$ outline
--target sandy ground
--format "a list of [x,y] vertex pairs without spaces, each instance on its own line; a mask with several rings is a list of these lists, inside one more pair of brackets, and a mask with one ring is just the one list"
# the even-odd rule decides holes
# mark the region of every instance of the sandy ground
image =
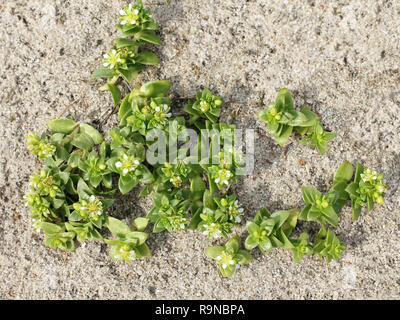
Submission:
[[[163,45],[155,49],[162,62],[160,66],[151,68],[141,74],[140,80],[170,79],[173,83],[171,95],[175,97],[191,97],[196,90],[207,87],[233,103],[224,107],[222,119],[243,128],[256,129],[255,169],[253,175],[243,178],[235,188],[249,218],[262,204],[273,210],[302,206],[301,185],[310,185],[327,191],[337,165],[346,160],[358,161],[385,174],[388,186],[385,205],[376,207],[371,213],[365,211],[357,222],[351,223],[351,208],[346,206],[336,231],[349,247],[341,260],[328,264],[313,255],[294,265],[290,251],[278,250],[263,254],[256,253],[254,263],[241,268],[232,279],[222,279],[215,265],[203,252],[213,242],[197,232],[151,235],[149,243],[154,255],[149,259],[128,264],[115,264],[108,255],[108,247],[100,243],[89,243],[68,254],[42,245],[43,236],[34,232],[29,224],[29,213],[21,201],[30,174],[40,169],[40,163],[25,150],[24,141],[29,130],[44,130],[46,121],[61,115],[73,114],[81,121],[94,121],[112,105],[110,96],[97,91],[100,81],[90,80],[90,73],[101,63],[101,58],[119,32],[113,28],[123,1],[84,0],[80,1],[43,0],[23,1],[2,0],[0,8],[0,299],[191,299],[195,298],[224,299],[400,299],[399,252],[400,115],[400,1],[315,1],[223,0],[145,1],[159,25]],[[275,144],[255,115],[261,93],[268,103],[282,86],[291,89],[298,107],[308,104],[321,118],[327,129],[339,132],[325,156],[300,145],[292,137],[285,152]],[[151,204],[145,199],[138,199],[135,191],[116,201],[111,214],[129,220],[146,213]],[[318,225],[301,223],[299,230],[316,232]],[[104,130],[116,124],[118,119],[112,117]],[[242,226],[236,231],[246,237]]]

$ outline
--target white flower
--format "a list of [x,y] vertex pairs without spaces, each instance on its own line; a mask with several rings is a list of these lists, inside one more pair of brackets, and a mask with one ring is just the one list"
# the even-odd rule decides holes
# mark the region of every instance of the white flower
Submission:
[[226,180],[224,180],[223,183],[227,185],[228,185],[228,181]]
[[155,109],[156,112],[159,112],[161,110],[160,107],[157,106]]
[[235,220],[238,224],[239,223],[241,222],[241,218],[240,217],[236,217]]
[[222,266],[223,269],[226,269],[227,267],[226,263],[223,263]]
[[121,22],[121,25],[124,25],[128,22],[125,20]]
[[121,9],[119,12],[119,14],[123,16],[127,14],[126,13],[125,11]]
[[94,195],[91,195],[89,199],[91,201],[89,202],[94,202],[96,198]]
[[108,67],[109,65],[109,63],[104,63],[103,65],[104,67]]
[[221,256],[217,256],[216,259],[218,261],[219,261],[223,258]]
[[122,167],[122,163],[119,161],[115,163],[116,168],[118,168]]
[[135,15],[138,15],[139,11],[138,9],[135,9],[134,12]]
[[132,24],[136,24],[136,20],[132,20],[131,23]]
[[124,174],[127,174],[129,170],[126,168],[124,168],[123,171]]
[[233,260],[229,260],[229,264],[232,265],[236,264],[235,263]]
[[217,178],[214,180],[216,181],[214,182],[218,184],[220,180],[221,179]]
[[134,161],[134,164],[139,165],[140,163],[136,158]]
[[168,105],[164,104],[163,107],[165,111],[168,109]]

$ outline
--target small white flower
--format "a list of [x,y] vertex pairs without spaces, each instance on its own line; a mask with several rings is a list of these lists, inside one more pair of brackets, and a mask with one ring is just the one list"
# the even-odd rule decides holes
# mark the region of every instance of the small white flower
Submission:
[[183,229],[185,229],[185,225],[182,223],[181,225],[180,223],[180,228]]
[[124,168],[123,171],[124,174],[127,174],[129,170],[126,168]]
[[138,9],[135,9],[134,12],[135,15],[138,15],[139,11]]
[[97,214],[98,215],[100,216],[102,213],[101,211],[98,211]]
[[238,208],[238,212],[241,213],[245,210],[242,208]]
[[121,22],[121,25],[124,25],[128,22],[125,20]]
[[121,60],[123,59],[119,58],[118,57],[117,62],[121,63],[123,61]]
[[113,48],[112,52],[114,55],[118,52],[114,49]]
[[155,109],[156,112],[159,112],[161,110],[160,107],[157,106]]
[[134,164],[139,165],[140,163],[136,158],[134,161]]
[[115,166],[118,168],[122,167],[122,163],[119,161],[115,163]]
[[163,107],[165,111],[168,109],[168,105],[164,104]]
[[214,182],[218,184],[220,180],[221,179],[217,178],[214,180],[216,181]]
[[128,4],[130,5],[128,6],[131,11],[132,8],[132,4]]
[[104,63],[103,65],[104,67],[108,67],[109,65],[109,63]]
[[241,222],[241,218],[240,217],[236,217],[235,220],[238,224],[239,223]]
[[227,267],[226,263],[223,263],[222,266],[223,269],[226,269]]
[[221,256],[217,256],[216,259],[218,261],[219,261],[223,258]]
[[136,24],[136,20],[132,20],[131,22],[132,26],[134,24]]
[[94,202],[96,198],[94,195],[91,195],[89,199],[91,201],[89,202]]
[[236,264],[235,263],[233,260],[229,260],[229,264],[232,265]]
[[201,232],[205,235],[208,235],[209,233],[209,231],[208,230]]
[[114,64],[110,64],[110,69],[113,69],[114,68]]
[[211,223],[210,226],[214,227],[215,225],[215,223]]
[[128,158],[129,157],[125,154],[124,153],[123,157],[126,161]]
[[123,16],[127,14],[126,13],[125,11],[121,9],[119,12],[119,14]]
[[228,185],[228,181],[226,180],[224,180],[223,183],[227,185]]

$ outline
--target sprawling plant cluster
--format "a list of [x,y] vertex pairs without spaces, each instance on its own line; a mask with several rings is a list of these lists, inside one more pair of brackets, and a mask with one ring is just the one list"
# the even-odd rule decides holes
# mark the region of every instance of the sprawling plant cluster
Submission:
[[263,121],[267,123],[269,130],[279,145],[283,146],[287,142],[294,128],[300,135],[305,136],[300,140],[300,144],[309,145],[313,148],[316,148],[320,154],[324,154],[327,148],[327,142],[335,137],[337,133],[324,131],[318,116],[310,110],[308,106],[303,107],[301,110],[295,110],[293,100],[290,92],[286,89],[281,89],[278,93],[275,101],[270,103],[269,108],[259,111],[257,115]]
[[[262,252],[271,250],[275,248],[284,248],[292,251],[295,263],[300,261],[304,255],[316,254],[320,257],[325,257],[329,263],[332,259],[340,259],[342,252],[347,249],[345,245],[335,234],[331,228],[326,229],[327,224],[334,227],[338,226],[338,217],[349,197],[352,201],[353,221],[358,218],[362,205],[366,202],[365,198],[370,197],[369,209],[376,202],[383,204],[382,192],[387,188],[382,180],[382,175],[377,175],[372,169],[364,170],[358,162],[354,182],[350,183],[353,173],[353,167],[350,162],[346,161],[336,171],[331,188],[325,195],[315,188],[303,186],[302,191],[303,199],[306,205],[302,210],[297,209],[278,211],[272,214],[265,207],[257,213],[253,221],[247,221],[246,225],[249,235],[245,242],[245,248],[249,250],[257,248]],[[312,243],[308,233],[304,232],[296,238],[290,237],[297,223],[297,221],[315,221],[321,224],[320,230]],[[365,181],[358,179],[356,177],[364,177]],[[366,182],[369,188],[364,187]],[[358,198],[362,200],[357,202]]]
[[115,44],[104,56],[103,62],[101,67],[93,72],[92,78],[107,78],[107,83],[98,89],[102,91],[110,91],[112,95],[115,107],[119,104],[121,97],[121,92],[117,85],[118,79],[123,78],[128,84],[132,84],[139,72],[143,70],[146,65],[158,65],[160,62],[159,58],[151,51],[141,50],[141,47],[147,43],[161,45],[160,37],[154,32],[159,29],[157,24],[150,16],[150,10],[144,9],[141,0],[137,0],[135,4],[130,4],[119,11],[119,15],[120,23],[114,26],[122,32],[123,37],[115,39]]
[[[171,110],[171,99],[167,96],[171,83],[165,80],[152,81],[136,87],[122,99],[120,90],[115,85],[120,76],[130,84],[144,65],[158,63],[158,59],[149,51],[139,51],[139,46],[145,42],[159,44],[159,39],[155,32],[157,25],[142,6],[141,1],[128,5],[119,12],[120,22],[117,26],[127,38],[118,38],[114,47],[104,57],[103,67],[95,71],[93,76],[108,78],[105,88],[111,91],[115,105],[119,105],[119,124],[107,133],[107,140],[90,124],[77,122],[72,118],[57,119],[48,122],[49,131],[42,134],[30,133],[27,138],[28,150],[45,163],[39,173],[30,177],[30,184],[24,200],[30,208],[33,228],[45,232],[45,245],[71,251],[75,249],[75,241],[100,240],[110,245],[110,256],[116,261],[129,261],[150,256],[150,250],[146,243],[149,235],[145,231],[151,222],[153,234],[164,231],[173,232],[195,229],[211,239],[230,238],[224,246],[214,246],[207,249],[206,254],[217,262],[223,276],[231,276],[239,266],[251,262],[253,256],[247,251],[258,248],[262,252],[278,248],[291,249],[296,263],[306,255],[316,254],[328,260],[339,259],[346,247],[327,225],[334,227],[338,225],[338,215],[350,197],[353,209],[353,220],[358,218],[365,203],[372,209],[374,203],[382,204],[386,186],[381,175],[370,169],[365,170],[358,162],[352,183],[353,167],[349,162],[343,163],[336,172],[331,189],[325,194],[311,187],[303,187],[302,192],[305,205],[303,209],[282,210],[272,213],[263,207],[256,215],[253,221],[246,221],[248,236],[242,250],[240,239],[234,232],[234,228],[244,220],[244,211],[235,194],[230,191],[232,184],[238,180],[244,165],[243,155],[235,144],[235,126],[219,121],[223,99],[206,89],[200,92],[184,106],[185,116],[173,117]],[[293,129],[306,136],[304,141],[316,147],[322,154],[326,148],[326,142],[335,134],[324,132],[317,116],[306,107],[296,112],[289,90],[282,89],[274,103],[258,115],[265,121],[280,145],[285,143]],[[146,216],[136,218],[130,226],[118,219],[107,215],[107,210],[113,203],[117,189],[123,195],[140,185],[140,196],[152,196],[153,207]],[[321,228],[312,241],[306,232],[294,237],[294,229],[300,220],[320,222]],[[113,239],[104,238],[106,228],[111,232]],[[191,132],[195,132],[196,138],[192,139]]]

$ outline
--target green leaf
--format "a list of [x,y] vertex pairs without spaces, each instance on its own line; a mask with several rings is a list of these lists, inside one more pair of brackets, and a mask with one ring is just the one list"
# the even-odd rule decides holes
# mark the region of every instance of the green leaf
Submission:
[[293,127],[288,125],[283,125],[282,131],[281,132],[279,136],[274,136],[277,142],[280,146],[282,146],[286,143],[289,138],[291,133],[292,133]]
[[100,67],[102,68],[97,69],[92,73],[91,77],[94,78],[110,78],[114,76],[115,74],[115,72],[114,71],[104,67]]
[[47,125],[53,132],[60,133],[68,134],[72,132],[76,126],[77,125],[75,121],[71,119],[65,119],[58,119],[50,121],[47,122]]
[[56,234],[62,231],[62,228],[59,226],[55,224],[46,222],[42,222],[40,225],[41,229],[47,234],[51,235],[52,234]]
[[83,132],[81,132],[74,136],[74,137],[71,142],[72,145],[78,148],[83,149],[89,151],[91,151],[94,146],[94,142],[92,138],[90,136]]
[[119,109],[118,116],[119,119],[122,119],[124,116],[126,114],[133,109],[132,108],[131,102],[129,102],[129,95],[127,95],[122,101]]
[[82,123],[78,126],[80,127],[80,131],[83,132],[92,138],[93,142],[97,145],[102,143],[103,142],[103,138],[99,131],[93,127],[85,123]]
[[249,235],[246,239],[244,244],[246,249],[248,250],[252,250],[253,249],[259,245],[259,240],[253,235]]
[[103,181],[102,181],[105,187],[109,189],[113,188],[112,187],[112,174],[110,173],[103,176]]
[[260,241],[258,245],[261,252],[268,251],[272,249],[273,247],[271,242],[269,238],[265,238],[267,239]]
[[340,182],[348,182],[352,178],[353,172],[353,168],[350,162],[349,161],[345,161],[340,165],[335,174],[333,181],[334,184]]
[[335,211],[332,206],[328,206],[327,208],[322,209],[322,211],[326,220],[332,225],[335,226],[337,226],[338,222],[338,217]]
[[247,221],[246,223],[246,227],[249,234],[258,233],[260,232],[259,227],[257,224],[251,221]]
[[135,48],[139,46],[138,42],[137,41],[126,38],[118,38],[116,39],[115,40],[116,48],[118,49],[128,47],[135,47]]
[[196,175],[191,179],[190,184],[191,197],[192,201],[194,201],[202,199],[205,189],[205,183],[201,177],[202,176]]
[[161,97],[165,96],[168,91],[169,91],[171,86],[171,82],[167,80],[158,80],[156,81],[148,82],[143,85],[140,89],[140,94],[144,95],[146,97],[153,97],[151,98],[157,97]]
[[153,53],[149,51],[144,51],[137,54],[136,59],[137,62],[146,65],[158,65],[160,62],[159,58]]
[[117,106],[119,104],[121,97],[121,93],[119,89],[116,85],[112,84],[107,84],[108,90],[111,92],[114,104],[114,106]]
[[298,218],[299,220],[303,220],[308,221],[308,214],[310,210],[312,205],[311,204],[307,204],[302,210],[300,213],[299,217]]
[[136,177],[130,176],[125,177],[121,176],[120,177],[118,182],[118,186],[121,193],[124,194],[128,193],[130,191],[137,185],[138,181]]
[[345,191],[348,193],[353,197],[359,197],[359,195],[357,191],[358,189],[358,184],[354,182],[352,183],[351,183],[346,187]]
[[216,256],[221,256],[224,251],[225,251],[225,248],[221,246],[215,246],[207,248],[205,252],[210,258],[215,259],[218,257]]
[[275,103],[278,107],[281,106],[285,109],[282,110],[289,110],[289,111],[294,109],[294,105],[293,100],[291,94],[289,90],[285,88],[282,88],[278,93]]
[[127,237],[126,236],[127,234],[131,232],[131,230],[128,225],[123,222],[120,220],[113,217],[107,217],[106,221],[106,225],[112,234],[121,238]]
[[226,250],[231,253],[235,253],[239,250],[240,246],[240,240],[239,236],[235,235],[237,236],[232,237],[225,245]]
[[137,231],[141,231],[145,230],[148,224],[149,220],[149,219],[141,217],[138,217],[133,221],[133,225],[136,229]]
[[160,39],[153,30],[144,30],[135,34],[135,38],[151,43],[158,45],[162,44]]
[[244,250],[238,250],[238,251],[235,256],[238,258],[239,258],[238,264],[240,264],[241,265],[250,263],[253,259],[252,255],[246,251]]
[[135,231],[125,234],[125,235],[127,239],[137,239],[138,241],[138,245],[140,245],[144,243],[147,239],[149,235],[146,233],[144,232]]
[[141,256],[142,257],[147,257],[151,256],[151,253],[147,245],[147,244],[144,243],[140,245],[135,248],[137,249]]
[[316,189],[311,187],[307,187],[303,186],[302,189],[303,200],[304,200],[306,204],[312,204],[316,202],[316,200],[321,198],[322,196],[322,194]]
[[353,222],[357,220],[361,214],[362,208],[362,207],[352,202],[352,220]]
[[91,189],[88,186],[85,181],[81,178],[80,178],[77,185],[77,191],[80,199],[88,199],[93,193]]
[[355,172],[355,176],[354,181],[355,183],[359,184],[360,180],[360,176],[363,171],[364,171],[364,167],[358,162],[357,163]]
[[138,73],[144,69],[145,69],[145,66],[141,64],[136,64],[129,66],[128,69],[117,69],[128,83],[132,83],[134,79],[138,76]]

